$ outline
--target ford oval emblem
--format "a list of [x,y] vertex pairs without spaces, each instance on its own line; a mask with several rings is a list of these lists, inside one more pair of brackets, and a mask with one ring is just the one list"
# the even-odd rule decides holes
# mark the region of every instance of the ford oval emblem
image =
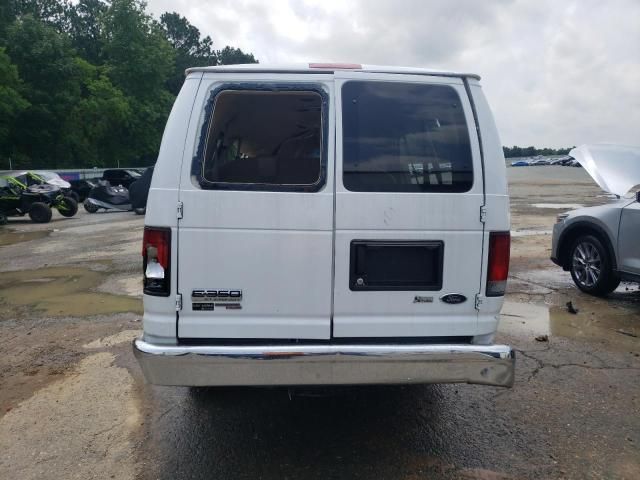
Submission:
[[451,304],[459,304],[465,302],[467,299],[467,297],[461,294],[453,293],[449,294],[447,294],[441,297],[440,296],[440,300],[446,303]]

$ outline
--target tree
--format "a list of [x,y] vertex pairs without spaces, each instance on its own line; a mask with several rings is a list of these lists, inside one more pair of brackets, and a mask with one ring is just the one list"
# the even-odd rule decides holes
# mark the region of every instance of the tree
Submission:
[[16,15],[15,2],[11,0],[3,0],[0,4],[0,42],[4,37],[6,29],[14,20]]
[[127,146],[119,140],[125,135],[131,121],[132,109],[128,100],[121,91],[113,85],[102,67],[96,67],[81,59],[77,59],[79,66],[83,71],[82,80],[82,87],[86,93],[72,109],[65,125],[65,134],[67,145],[72,157],[85,166],[96,166],[101,167],[113,165],[113,159],[128,158]]
[[21,83],[18,74],[16,66],[11,63],[10,59],[3,48],[0,48],[0,155],[7,157],[13,153],[10,150],[10,139],[12,128],[16,119],[20,113],[26,109],[29,105],[28,101],[22,97],[19,91],[21,87]]
[[14,140],[16,149],[29,158],[55,166],[59,164],[57,160],[65,157],[62,129],[69,112],[79,99],[81,93],[80,74],[75,58],[75,54],[68,39],[58,33],[52,28],[30,15],[22,17],[7,29],[7,52],[16,66],[23,82],[22,93],[31,105],[22,111],[14,123]]
[[144,3],[138,0],[113,0],[110,6],[103,16],[104,41],[103,50],[104,59],[109,69],[109,75],[117,86],[127,94],[142,99],[154,97],[164,86],[164,81],[172,72],[175,54],[158,23],[144,12]]
[[68,4],[65,14],[67,18],[66,27],[74,47],[84,59],[91,63],[96,65],[101,63],[101,54],[103,34],[102,28],[103,24],[101,20],[108,8],[108,4],[101,0],[81,0],[76,4]]
[[155,160],[165,122],[175,97],[165,89],[166,79],[173,73],[175,53],[159,24],[144,12],[144,4],[137,0],[114,0],[102,18],[104,34],[103,52],[108,74],[114,85],[124,93],[132,110],[132,114],[127,128],[120,140],[128,148],[126,158],[120,158],[121,163],[133,162],[137,159]]
[[535,147],[531,146],[524,148],[517,146],[512,147],[503,147],[503,150],[505,158],[524,157],[539,155],[547,156],[556,155],[564,155],[568,154],[572,147],[556,149],[544,147],[539,149]]
[[210,37],[200,38],[200,33],[198,29],[189,23],[187,19],[174,12],[170,13],[166,12],[160,18],[160,23],[164,30],[167,39],[175,50],[176,54],[174,71],[167,81],[167,87],[172,94],[177,95],[183,83],[185,70],[190,67],[198,66],[217,65],[216,55],[212,48],[212,42]]
[[221,50],[218,50],[216,53],[218,64],[222,65],[241,64],[254,63],[258,63],[252,54],[244,53],[241,49],[228,46]]
[[58,31],[64,31],[67,18],[65,14],[66,2],[59,0],[8,0],[12,7],[14,17],[30,16],[52,27]]
[[155,161],[165,123],[174,99],[184,81],[184,71],[187,67],[256,61],[253,56],[231,46],[215,51],[210,37],[202,37],[198,29],[177,13],[165,13],[158,22],[148,14],[143,0],[0,0],[0,157],[9,156],[22,167],[47,168],[151,164]]

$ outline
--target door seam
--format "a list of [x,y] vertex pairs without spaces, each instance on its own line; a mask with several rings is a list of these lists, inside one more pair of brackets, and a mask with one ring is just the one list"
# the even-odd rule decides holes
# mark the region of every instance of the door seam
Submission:
[[[463,81],[464,86],[472,112],[479,149],[482,175],[482,208],[486,210],[487,206],[486,191],[485,166],[484,151],[479,121],[476,107],[470,86],[467,78],[465,77]],[[476,298],[482,297],[483,279],[486,276],[485,271],[484,260],[486,248],[486,220],[482,224],[482,243],[480,263],[480,275],[478,292]],[[478,328],[480,312],[480,308],[477,308],[476,319],[476,332]]]
[[[182,173],[185,159],[184,157],[189,135],[189,129],[199,91],[202,85],[202,81],[204,74],[201,74],[193,99],[189,115],[189,119],[187,125],[187,129],[183,144],[180,167],[179,172],[177,194],[178,192],[178,203],[182,202],[181,195],[181,190]],[[179,259],[180,227],[180,218],[176,218],[176,259],[175,263],[176,281],[176,295],[180,294],[179,290],[180,286],[179,281],[180,257]],[[175,333],[176,341],[179,341],[179,324],[180,312],[176,311]]]
[[337,183],[337,117],[336,94],[337,96],[335,77],[333,83],[333,94],[330,100],[333,106],[332,110],[334,122],[334,128],[333,133],[334,137],[333,158],[333,200],[332,223],[332,256],[331,279],[331,291],[330,314],[330,323],[329,338],[334,339],[334,316],[335,294],[335,283],[336,241],[336,222],[337,200],[337,191],[336,187]]

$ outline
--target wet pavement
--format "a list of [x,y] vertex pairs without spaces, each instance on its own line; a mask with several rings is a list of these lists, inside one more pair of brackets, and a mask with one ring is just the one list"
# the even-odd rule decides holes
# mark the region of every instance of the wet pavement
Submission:
[[155,387],[145,384],[130,348],[130,340],[140,333],[140,274],[139,247],[143,219],[127,213],[80,215],[66,220],[54,213],[54,221],[44,226],[13,219],[0,232],[0,377],[0,478],[24,479],[49,478],[225,479],[229,478],[532,479],[633,479],[640,478],[640,288],[624,283],[607,299],[594,299],[574,289],[570,276],[548,261],[551,228],[559,205],[603,203],[609,199],[583,177],[581,169],[565,168],[548,181],[510,171],[513,202],[513,237],[511,276],[498,338],[517,349],[516,385],[511,389],[464,385],[441,385],[288,389]]

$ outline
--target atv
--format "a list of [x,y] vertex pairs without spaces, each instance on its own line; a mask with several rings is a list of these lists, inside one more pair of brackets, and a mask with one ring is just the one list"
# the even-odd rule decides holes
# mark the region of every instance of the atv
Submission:
[[56,208],[60,214],[66,217],[71,217],[77,213],[78,206],[74,199],[66,196],[55,186],[44,184],[27,186],[19,180],[11,176],[0,177],[0,220],[4,220],[10,216],[21,216],[28,214],[32,221],[39,223],[48,223],[52,216],[52,207]]
[[72,188],[70,183],[62,178],[56,173],[48,171],[14,171],[6,175],[12,177],[22,184],[27,186],[47,184],[58,188],[64,196],[73,198],[78,203],[80,199],[78,194]]

